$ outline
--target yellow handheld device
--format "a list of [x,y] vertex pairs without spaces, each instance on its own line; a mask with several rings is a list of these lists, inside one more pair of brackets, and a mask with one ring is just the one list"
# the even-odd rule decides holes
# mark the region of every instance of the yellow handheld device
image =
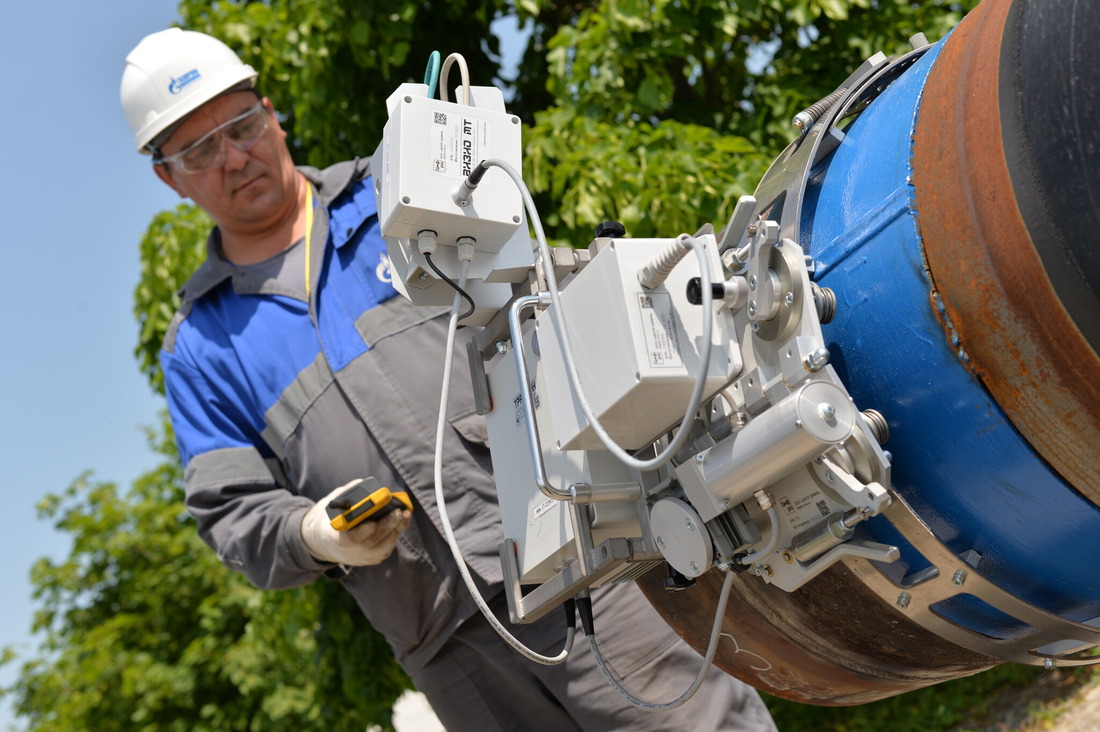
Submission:
[[332,527],[338,531],[346,531],[367,520],[379,520],[393,511],[403,509],[411,511],[413,507],[411,500],[406,492],[393,492],[382,486],[373,478],[367,478],[351,487],[329,502],[326,509]]

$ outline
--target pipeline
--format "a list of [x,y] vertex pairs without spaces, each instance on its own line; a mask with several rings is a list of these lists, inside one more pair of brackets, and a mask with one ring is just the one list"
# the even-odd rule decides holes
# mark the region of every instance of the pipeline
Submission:
[[[1092,71],[1088,33],[1100,26],[1100,4],[1058,0],[985,0],[944,40],[928,48],[845,128],[840,145],[811,171],[802,200],[801,243],[816,265],[815,282],[836,293],[836,315],[824,329],[835,367],[858,405],[874,405],[888,426],[896,506],[853,529],[864,538],[898,546],[903,559],[891,566],[849,558],[790,594],[741,576],[734,582],[723,630],[735,641],[721,646],[715,664],[765,692],[805,703],[840,705],[865,703],[986,669],[1005,660],[1051,666],[1077,664],[1093,639],[1085,631],[1100,624],[1100,326],[1100,147],[1090,125],[1100,114],[1100,76]],[[665,594],[659,577],[638,580],[659,613],[697,648],[702,648],[721,580],[710,572],[689,593]]]

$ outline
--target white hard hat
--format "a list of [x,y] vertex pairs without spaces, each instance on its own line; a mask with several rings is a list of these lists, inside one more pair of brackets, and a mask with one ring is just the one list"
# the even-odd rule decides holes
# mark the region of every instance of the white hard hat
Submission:
[[251,88],[257,76],[256,70],[246,64],[224,43],[203,33],[173,28],[146,36],[127,56],[120,89],[121,104],[134,137],[134,144],[139,152],[151,153],[150,142],[205,103],[236,86]]

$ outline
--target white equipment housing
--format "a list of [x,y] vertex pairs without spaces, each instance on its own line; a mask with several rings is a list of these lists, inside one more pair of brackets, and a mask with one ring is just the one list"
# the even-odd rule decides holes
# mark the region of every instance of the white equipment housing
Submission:
[[455,280],[460,266],[455,248],[460,238],[470,242],[478,253],[507,253],[495,258],[476,257],[471,266],[466,289],[478,307],[463,323],[482,326],[512,297],[510,282],[525,276],[531,264],[530,239],[527,235],[521,195],[507,175],[498,169],[490,169],[481,180],[477,194],[466,207],[456,202],[453,193],[478,163],[487,158],[502,159],[519,170],[521,165],[521,127],[519,118],[506,113],[501,91],[493,87],[471,87],[471,106],[427,98],[427,84],[403,84],[386,100],[390,116],[372,163],[381,232],[387,244],[396,289],[416,305],[449,305],[455,292],[432,271],[415,243],[422,231],[433,231],[437,247],[432,262]]
[[438,244],[454,246],[460,237],[471,237],[477,251],[496,252],[512,237],[523,220],[522,198],[515,186],[501,170],[489,170],[479,185],[479,194],[465,207],[453,201],[452,193],[480,161],[493,157],[505,160],[518,169],[521,164],[521,127],[519,118],[505,112],[501,91],[493,87],[481,87],[471,90],[471,103],[484,106],[470,106],[426,98],[426,84],[404,84],[387,100],[390,116],[384,129],[380,166],[372,166],[381,186],[379,220],[383,236],[415,240],[422,229],[435,230]]
[[[700,274],[694,254],[673,268],[664,282],[652,288],[642,287],[637,274],[647,263],[675,244],[676,239],[624,239],[611,241],[561,293],[562,316],[569,328],[574,351],[585,356],[576,363],[580,380],[592,408],[611,437],[625,449],[639,449],[651,444],[665,431],[681,419],[701,368],[706,371],[705,399],[711,397],[740,371],[741,360],[731,318],[714,317],[711,334],[702,334],[702,308],[686,301],[687,282]],[[560,450],[605,450],[574,398],[549,400],[554,417],[552,432],[546,432],[548,445]],[[544,360],[546,393],[556,395],[572,393],[560,348],[546,348]],[[560,343],[552,307],[537,316],[536,327],[541,343]],[[722,272],[713,236],[698,237],[706,245],[710,272]],[[701,363],[700,350],[705,337],[713,343],[709,363]]]

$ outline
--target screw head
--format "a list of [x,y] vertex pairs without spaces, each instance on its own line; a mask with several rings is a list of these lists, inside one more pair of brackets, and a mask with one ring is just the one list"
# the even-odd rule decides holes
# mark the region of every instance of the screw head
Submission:
[[665,547],[665,542],[663,538],[664,537],[659,536],[657,537],[656,538],[656,544],[660,549],[664,549]]
[[419,279],[423,281],[424,280],[428,280],[429,276],[427,272],[421,272],[419,276]]
[[967,571],[960,569],[955,571],[952,577],[952,583],[954,586],[961,587],[965,582],[967,575]]
[[695,526],[693,522],[690,518],[685,518],[685,526],[689,531],[694,532],[695,530]]
[[911,597],[910,593],[906,592],[902,592],[898,597],[896,603],[898,607],[904,609],[908,607],[911,601]]
[[495,347],[498,353],[503,354],[507,353],[508,349],[508,343],[502,339],[495,342]]
[[783,300],[784,304],[788,307],[792,306],[794,302],[794,296],[792,292],[787,292],[784,296]]
[[827,365],[829,358],[829,351],[825,348],[818,348],[806,356],[803,363],[806,369],[811,373],[819,371]]
[[757,304],[755,300],[751,300],[748,305],[748,312],[750,316],[755,316],[757,308]]
[[755,275],[750,275],[749,280],[749,285],[751,290],[755,290],[757,283],[757,279]]
[[692,574],[697,575],[701,572],[700,571],[698,563],[694,561],[691,561],[689,566]]
[[832,420],[836,415],[836,409],[832,404],[824,403],[819,406],[819,413],[822,418],[826,420]]

